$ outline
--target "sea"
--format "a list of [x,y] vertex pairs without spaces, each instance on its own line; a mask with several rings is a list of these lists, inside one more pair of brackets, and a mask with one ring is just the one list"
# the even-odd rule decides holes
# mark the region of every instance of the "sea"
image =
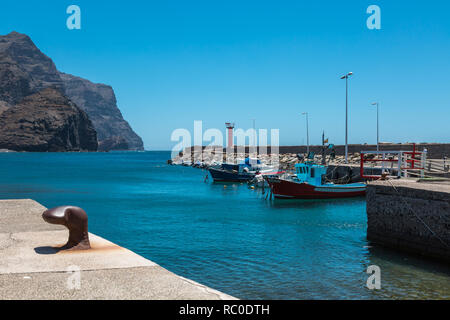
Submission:
[[[260,189],[253,189],[246,184],[225,184],[213,183],[211,177],[205,181],[208,171],[188,167],[167,165],[171,152],[148,151],[143,152],[75,153],[0,153],[0,199],[34,199],[49,208],[64,205],[80,206],[89,214],[89,231],[138,253],[178,275],[188,278],[241,299],[450,299],[450,269],[447,265],[379,247],[366,240],[367,219],[365,198],[330,200],[268,200]],[[379,266],[380,289],[369,289],[367,283],[371,275],[369,266]]]

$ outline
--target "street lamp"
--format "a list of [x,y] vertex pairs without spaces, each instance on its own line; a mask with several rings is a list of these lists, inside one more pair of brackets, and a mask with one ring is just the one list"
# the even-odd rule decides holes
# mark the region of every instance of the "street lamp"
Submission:
[[256,152],[256,156],[258,152],[257,151],[257,141],[256,124],[256,119],[252,118],[254,119],[250,119],[253,121],[253,147],[254,147],[253,151]]
[[345,135],[345,163],[348,163],[348,78],[354,74],[351,72],[349,72],[349,73],[341,77],[340,79],[345,79],[346,81],[346,116]]
[[375,102],[371,104],[374,106],[376,105],[377,109],[377,151],[379,151],[379,102]]
[[302,115],[306,115],[306,121],[307,137],[307,157],[309,154],[309,133],[308,118],[308,112],[303,112]]

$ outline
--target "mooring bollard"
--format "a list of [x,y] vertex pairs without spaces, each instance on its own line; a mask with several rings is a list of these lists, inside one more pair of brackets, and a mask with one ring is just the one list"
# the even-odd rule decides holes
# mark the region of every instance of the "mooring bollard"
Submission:
[[69,232],[69,238],[66,244],[59,249],[66,250],[86,250],[91,248],[90,245],[88,231],[88,218],[86,212],[82,209],[78,207],[68,206],[61,206],[44,211],[42,215],[43,219],[48,223],[62,225],[68,228]]

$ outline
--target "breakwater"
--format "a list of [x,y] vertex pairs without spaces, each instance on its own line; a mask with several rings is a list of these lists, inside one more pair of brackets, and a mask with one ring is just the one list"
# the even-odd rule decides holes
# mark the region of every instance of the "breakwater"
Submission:
[[417,182],[416,180],[403,179],[399,180],[376,181],[369,184],[367,190],[367,216],[368,220],[367,239],[381,245],[450,262],[450,184],[444,182],[432,183]]
[[[186,165],[205,167],[221,163],[238,163],[248,157],[257,158],[265,165],[273,165],[277,166],[282,170],[293,170],[296,163],[300,162],[299,156],[304,158],[306,156],[307,146],[282,146],[275,148],[268,146],[261,146],[255,149],[250,148],[247,146],[236,146],[231,148],[195,146],[184,149],[167,162],[171,164]],[[345,146],[341,145],[337,145],[332,149],[323,149],[322,146],[310,146],[311,156],[310,160],[332,166],[350,166],[352,170],[355,167],[360,165],[360,153],[363,151],[376,151],[376,145],[356,144],[352,144],[348,146],[348,162],[345,161],[344,150]],[[450,161],[446,158],[450,153],[450,144],[427,144],[423,143],[415,145],[415,151],[426,151],[426,155],[427,161],[425,170],[429,176],[439,176],[448,177],[450,173]],[[380,145],[380,151],[413,151],[414,144],[392,144],[384,143]],[[376,171],[375,163],[370,164],[366,163],[365,167],[372,167],[368,172]],[[350,175],[356,177],[359,173],[355,173]]]
[[[203,151],[195,150],[186,150],[168,161],[169,164],[190,166],[197,167],[206,168],[209,166],[221,163],[234,163],[236,164],[248,157],[259,159],[263,165],[276,165],[282,170],[294,170],[295,164],[299,162],[298,154],[294,153],[280,153],[275,155],[275,156],[269,153],[258,154],[254,154],[246,152],[232,152],[228,153],[220,151],[219,152],[212,150],[204,149]],[[325,162],[329,165],[340,165],[345,163],[344,156],[336,155],[333,157],[326,155]],[[359,166],[360,160],[360,153],[353,153],[348,155],[348,164],[354,166]],[[322,155],[315,154],[312,160],[317,163],[322,163]]]
[[[416,151],[422,151],[427,148],[427,157],[431,159],[442,159],[450,156],[450,143],[416,143]],[[262,146],[258,147],[258,153],[265,153],[270,154],[272,153],[272,149],[282,155],[289,154],[306,154],[307,150],[307,145],[301,145],[299,146],[280,146],[276,148],[272,148],[271,146]],[[413,143],[380,143],[380,150],[385,151],[412,151],[413,147]],[[362,151],[376,151],[378,146],[371,144],[348,144],[348,150],[349,154],[356,154]],[[334,145],[334,148],[336,156],[341,156],[345,155],[345,145]],[[311,145],[309,150],[317,155],[320,155],[322,151],[322,145]],[[238,147],[236,146],[230,149],[232,153],[238,153],[238,150],[243,150],[244,153],[249,154],[250,150],[249,146],[243,147]],[[193,153],[195,147],[191,147],[184,150],[185,153]],[[205,150],[208,147],[197,147],[197,149]],[[227,153],[227,149],[223,148],[223,153]],[[329,155],[330,149],[325,152]]]
[[[348,165],[336,164],[334,165],[329,165],[327,168],[327,173],[325,177],[328,181],[336,183],[346,183],[365,182],[367,179],[361,178],[360,165]],[[372,168],[364,168],[364,175],[381,175],[383,169],[379,168]]]

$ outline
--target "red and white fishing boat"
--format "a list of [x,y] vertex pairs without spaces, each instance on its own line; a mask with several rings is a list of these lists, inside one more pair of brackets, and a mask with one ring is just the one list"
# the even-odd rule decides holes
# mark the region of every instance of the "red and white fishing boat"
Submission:
[[315,164],[311,162],[296,164],[296,171],[295,175],[287,177],[266,177],[267,181],[275,198],[294,199],[321,199],[344,198],[361,196],[365,196],[366,187],[365,183],[336,184],[328,182],[324,183],[324,177],[327,171],[327,167],[322,165]]

